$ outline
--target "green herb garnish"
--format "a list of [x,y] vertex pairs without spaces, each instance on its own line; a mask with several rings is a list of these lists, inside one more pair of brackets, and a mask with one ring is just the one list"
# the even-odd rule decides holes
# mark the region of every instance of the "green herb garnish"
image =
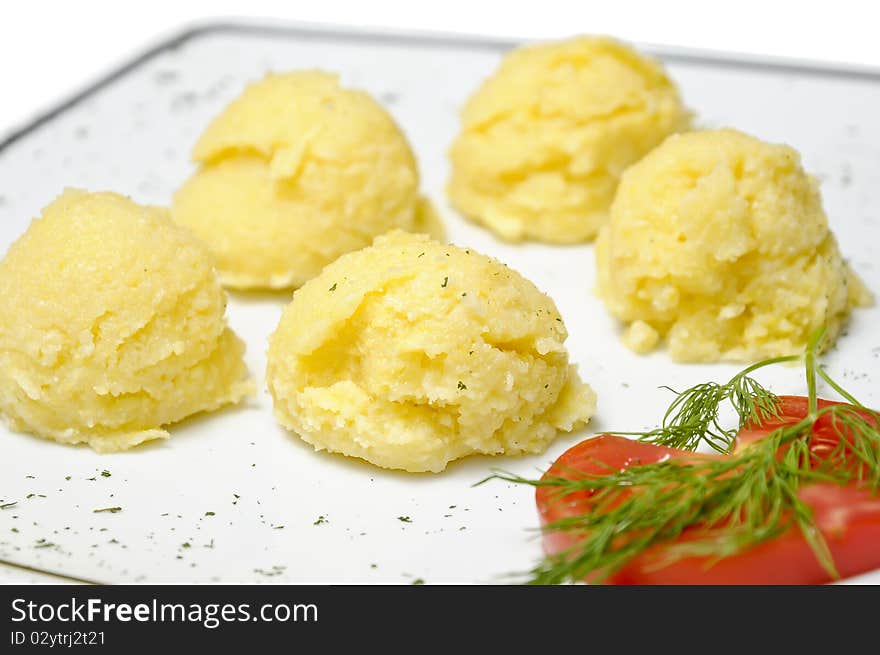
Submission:
[[[640,433],[618,432],[614,434],[637,436],[642,440],[659,445],[686,450],[694,450],[703,442],[719,453],[728,453],[733,446],[737,432],[746,422],[763,420],[775,415],[777,402],[776,396],[748,375],[756,370],[777,363],[798,361],[799,355],[769,359],[748,367],[723,384],[709,382],[697,385],[682,392],[677,392],[668,387],[664,388],[676,393],[676,397],[665,413],[661,426],[648,432]],[[738,417],[738,424],[732,428],[724,428],[719,422],[719,411],[726,402],[732,406]]]
[[[823,334],[812,338],[802,358],[806,372],[809,411],[803,420],[781,426],[730,457],[690,461],[674,459],[576,479],[552,476],[534,480],[497,470],[491,478],[538,487],[553,487],[561,498],[576,492],[590,492],[590,508],[583,514],[564,518],[544,526],[546,532],[566,532],[577,536],[572,548],[550,556],[530,572],[531,583],[548,584],[582,580],[588,575],[599,583],[645,550],[660,543],[666,545],[664,564],[686,557],[706,557],[711,562],[734,555],[797,527],[830,577],[839,577],[826,542],[813,520],[812,510],[797,495],[804,484],[823,482],[844,485],[856,482],[869,490],[880,490],[880,414],[864,407],[829,376],[815,359]],[[748,375],[755,370],[776,363],[794,361],[800,357],[780,357],[750,366],[725,384],[706,383],[684,391],[671,403],[660,428],[643,433],[609,433],[637,436],[652,443],[692,451],[703,443],[722,453],[730,453],[739,427],[778,415],[778,399]],[[819,462],[810,450],[810,438],[819,419],[837,434],[837,445]],[[822,378],[849,403],[817,407],[816,378]],[[718,408],[728,401],[738,415],[738,428],[729,430],[718,423]],[[686,529],[700,526],[687,542],[675,542]]]

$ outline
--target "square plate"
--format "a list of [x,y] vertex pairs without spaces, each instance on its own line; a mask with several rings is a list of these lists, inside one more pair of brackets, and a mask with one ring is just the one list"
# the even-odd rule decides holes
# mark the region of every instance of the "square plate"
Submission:
[[[739,366],[673,364],[663,352],[637,357],[619,342],[619,329],[594,295],[593,246],[507,245],[459,216],[447,205],[443,189],[448,173],[446,151],[458,128],[457,111],[513,43],[467,38],[256,25],[215,25],[188,31],[151,50],[0,144],[0,252],[6,248],[65,186],[119,191],[143,203],[164,204],[193,169],[187,154],[206,123],[250,81],[269,71],[316,67],[340,72],[345,85],[367,89],[388,107],[408,135],[419,158],[424,189],[442,212],[452,241],[494,256],[526,275],[557,301],[570,333],[568,347],[583,376],[599,393],[599,412],[588,429],[561,437],[541,456],[514,458],[475,457],[452,464],[443,475],[415,475],[386,471],[336,455],[317,452],[275,424],[264,382],[266,339],[275,326],[287,296],[231,293],[228,320],[248,344],[247,361],[261,391],[243,406],[192,418],[172,427],[172,439],[119,454],[100,455],[0,429],[0,503],[18,502],[0,513],[0,560],[87,580],[110,583],[235,582],[335,583],[493,583],[531,567],[541,554],[534,532],[537,521],[531,489],[496,482],[473,488],[495,466],[532,476],[573,443],[601,429],[636,430],[655,425],[670,399],[658,385],[685,387],[709,379],[727,379]],[[844,253],[871,289],[880,290],[876,245],[880,240],[880,73],[795,64],[748,61],[722,56],[645,48],[662,59],[704,126],[734,126],[768,140],[790,143],[801,151],[807,170],[821,177],[826,210]],[[874,375],[880,346],[880,307],[856,312],[847,333],[826,359],[829,369],[868,405],[880,406]],[[761,379],[782,393],[804,393],[801,369],[784,367],[762,372]],[[92,512],[106,506],[122,506],[118,514]],[[851,580],[880,582],[880,572]]]

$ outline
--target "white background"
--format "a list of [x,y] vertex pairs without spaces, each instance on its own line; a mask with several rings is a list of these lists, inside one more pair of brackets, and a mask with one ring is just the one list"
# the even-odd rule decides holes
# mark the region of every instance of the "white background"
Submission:
[[876,3],[871,0],[800,1],[740,0],[726,2],[667,0],[659,2],[627,0],[588,1],[539,0],[534,2],[458,0],[423,2],[415,0],[320,0],[312,3],[295,0],[250,0],[246,3],[217,0],[126,2],[101,0],[59,1],[32,0],[13,4],[0,15],[0,132],[5,133],[159,38],[192,22],[221,17],[270,17],[288,21],[304,21],[532,38],[562,36],[574,33],[608,33],[632,41],[777,56],[845,62],[880,67],[880,40],[877,36]]

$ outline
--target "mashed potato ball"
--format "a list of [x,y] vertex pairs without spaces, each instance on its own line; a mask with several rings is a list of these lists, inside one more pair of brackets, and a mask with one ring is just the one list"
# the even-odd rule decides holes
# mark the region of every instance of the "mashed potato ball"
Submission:
[[568,335],[553,301],[523,277],[498,262],[469,250],[440,244],[424,236],[395,231],[377,239],[372,246],[340,258],[295,293],[270,341],[267,377],[278,420],[317,448],[364,459],[378,466],[415,472],[442,471],[450,461],[475,453],[509,454],[542,452],[560,430],[569,431],[588,420],[595,408],[595,394],[580,380],[563,344]]
[[10,249],[0,265],[0,411],[15,429],[69,444],[86,443],[98,452],[119,451],[148,440],[168,437],[162,426],[240,399],[253,390],[242,358],[244,345],[225,325],[226,297],[216,277],[208,251],[189,232],[172,223],[163,209],[140,206],[120,195],[69,190],[49,205]]
[[193,155],[200,168],[174,196],[172,217],[198,235],[213,250],[223,284],[233,288],[279,288],[300,286],[341,254],[367,246],[376,235],[394,228],[422,231],[423,206],[418,195],[419,178],[416,163],[408,142],[389,114],[365,92],[340,88],[336,75],[313,71],[304,71],[272,75],[251,85],[210,124],[195,146]]
[[870,295],[842,258],[822,207],[817,181],[803,171],[798,153],[788,146],[769,144],[735,130],[712,130],[673,136],[624,174],[612,207],[609,224],[602,230],[597,245],[599,291],[611,313],[628,325],[624,342],[639,353],[649,350],[665,335],[672,358],[682,361],[752,360],[801,352],[815,329],[827,327],[826,345],[832,343],[854,306],[871,303]]
[[462,129],[451,150],[452,172],[448,190],[452,203],[462,212],[508,240],[534,239],[554,243],[573,243],[591,239],[605,221],[621,172],[673,132],[687,128],[690,120],[675,86],[658,62],[642,56],[627,46],[608,38],[582,37],[569,40],[520,48],[509,54],[496,71],[470,99],[462,112]]

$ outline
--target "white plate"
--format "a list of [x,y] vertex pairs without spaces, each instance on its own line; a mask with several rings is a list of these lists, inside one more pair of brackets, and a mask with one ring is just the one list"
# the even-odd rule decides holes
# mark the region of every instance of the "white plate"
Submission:
[[[600,429],[636,430],[656,424],[670,398],[657,385],[687,386],[706,379],[727,379],[738,366],[674,365],[663,352],[642,358],[631,353],[618,342],[618,329],[594,295],[593,247],[507,246],[455,214],[446,204],[443,188],[448,172],[445,153],[457,129],[456,112],[511,44],[470,39],[250,26],[203,27],[156,49],[0,147],[0,252],[6,248],[65,186],[123,192],[140,202],[164,204],[192,169],[187,153],[204,126],[245,84],[271,70],[317,67],[341,72],[345,84],[368,89],[386,104],[406,131],[420,159],[424,188],[443,212],[453,241],[501,258],[555,298],[568,326],[570,355],[599,394],[599,413],[588,430],[560,437],[544,455],[522,458],[473,458],[454,464],[441,475],[410,475],[385,471],[340,456],[318,453],[276,425],[263,381],[266,337],[273,330],[284,301],[276,297],[232,294],[229,322],[248,343],[247,361],[261,388],[257,398],[243,406],[192,419],[172,428],[172,439],[121,454],[100,455],[0,429],[0,503],[19,502],[0,514],[0,559],[98,582],[193,582],[388,583],[491,583],[532,566],[541,554],[533,532],[537,519],[530,489],[496,482],[473,488],[493,465],[534,475],[569,446]],[[821,176],[826,208],[844,253],[872,289],[880,290],[876,245],[880,240],[880,74],[753,62],[690,53],[653,51],[663,58],[704,125],[733,125],[768,140],[789,142],[801,151],[807,169]],[[826,361],[834,373],[868,405],[880,405],[873,375],[879,351],[880,307],[857,312],[848,331]],[[781,368],[761,374],[780,393],[804,393],[800,370]],[[108,505],[124,507],[118,514],[92,512]],[[880,582],[880,572],[860,578]]]

